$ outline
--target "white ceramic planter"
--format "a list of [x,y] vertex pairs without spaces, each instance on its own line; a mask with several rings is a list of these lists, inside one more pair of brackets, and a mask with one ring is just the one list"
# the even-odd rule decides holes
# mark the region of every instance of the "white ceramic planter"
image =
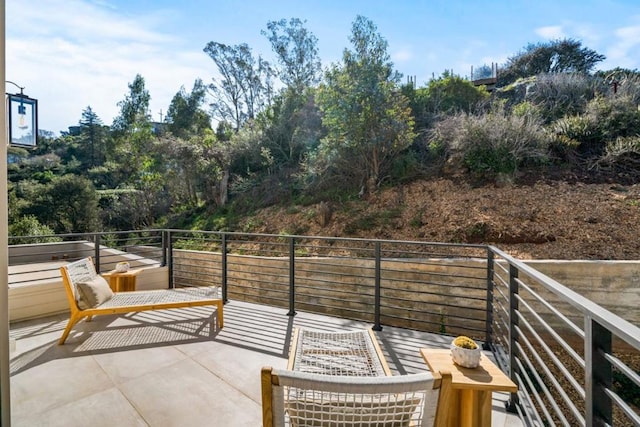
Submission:
[[130,264],[127,262],[118,262],[115,267],[115,271],[118,272],[127,272],[130,268]]
[[482,349],[479,347],[475,349],[468,349],[456,346],[452,341],[451,346],[451,353],[454,363],[463,367],[470,368],[476,368],[479,364],[482,352]]

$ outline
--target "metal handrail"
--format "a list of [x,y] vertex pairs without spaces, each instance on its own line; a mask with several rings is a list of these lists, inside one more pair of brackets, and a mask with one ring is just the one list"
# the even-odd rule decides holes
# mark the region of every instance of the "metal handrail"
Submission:
[[[615,391],[611,379],[614,370],[640,388],[640,376],[623,361],[614,355],[613,338],[640,352],[640,329],[519,260],[492,246],[394,240],[165,229],[39,236],[58,238],[64,245],[74,242],[80,245],[76,251],[56,252],[57,243],[48,243],[39,248],[40,256],[61,259],[93,255],[98,266],[107,267],[124,254],[154,258],[158,265],[168,266],[169,286],[222,284],[223,298],[248,298],[255,302],[289,308],[288,315],[294,315],[299,308],[368,321],[378,330],[387,325],[421,329],[453,335],[465,333],[478,338],[493,352],[499,364],[520,387],[510,398],[510,408],[528,421],[590,425],[596,423],[611,424],[613,407],[633,422],[638,423],[637,410]],[[551,320],[583,342],[582,350],[565,340]],[[583,401],[572,402],[568,394],[574,388]],[[554,351],[555,347],[570,356],[562,363]],[[569,318],[582,317],[582,327]],[[177,249],[177,243],[196,249]],[[23,283],[16,272],[13,283]],[[205,266],[198,257],[209,259]],[[555,296],[549,300],[544,293]]]

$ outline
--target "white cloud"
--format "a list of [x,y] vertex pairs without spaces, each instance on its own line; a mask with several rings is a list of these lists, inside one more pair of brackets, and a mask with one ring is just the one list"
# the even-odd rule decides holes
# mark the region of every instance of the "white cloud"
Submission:
[[610,62],[617,64],[617,66],[633,68],[638,67],[638,49],[640,46],[640,25],[618,28],[614,33],[616,38],[615,42],[608,50],[606,55],[609,63]]
[[[7,78],[25,87],[25,93],[39,100],[39,128],[57,132],[77,123],[83,109],[90,105],[106,125],[110,124],[119,111],[117,104],[128,92],[127,84],[133,81],[137,73],[142,75],[151,96],[150,108],[154,118],[159,119],[160,108],[165,112],[172,98],[183,84],[189,91],[196,78],[202,78],[206,82],[214,72],[213,62],[200,50],[192,50],[186,42],[161,30],[167,13],[131,18],[110,8],[77,0],[32,0],[26,6],[17,2],[7,2],[6,66]],[[6,90],[12,92],[10,85]]]
[[556,25],[558,26],[548,26],[540,27],[534,30],[536,34],[543,38],[548,39],[561,39],[566,37],[565,33],[562,26]]
[[414,55],[410,48],[402,48],[391,55],[392,60],[396,63],[400,63],[407,62],[413,59]]

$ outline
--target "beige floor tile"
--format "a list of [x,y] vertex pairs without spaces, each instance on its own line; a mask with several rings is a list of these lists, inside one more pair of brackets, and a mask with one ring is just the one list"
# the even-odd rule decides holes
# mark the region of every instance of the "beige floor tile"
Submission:
[[52,360],[32,366],[28,370],[12,375],[11,380],[12,416],[18,419],[22,417],[30,417],[50,410],[112,387],[113,383],[95,360],[90,355],[80,357],[70,357]]
[[111,379],[117,384],[123,383],[155,371],[161,370],[178,362],[187,358],[184,353],[171,346],[158,346],[147,348],[116,352],[102,353],[95,353],[94,358]]
[[258,426],[261,422],[261,406],[246,395],[235,388],[238,384],[231,385],[214,375],[202,366],[190,360],[185,360],[166,368],[130,381],[119,386],[123,393],[136,408],[149,425],[161,427],[177,426]]
[[88,426],[95,427],[111,427],[116,426],[127,427],[148,426],[135,409],[115,387],[103,391],[52,409],[34,416],[14,417],[12,424],[15,427],[84,427]]

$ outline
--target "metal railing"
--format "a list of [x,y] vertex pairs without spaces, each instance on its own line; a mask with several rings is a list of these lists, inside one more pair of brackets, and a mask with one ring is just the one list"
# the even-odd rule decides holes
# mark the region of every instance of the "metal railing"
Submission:
[[[105,271],[124,258],[133,262],[134,266],[168,266],[170,286],[194,286],[221,285],[224,298],[282,307],[291,315],[301,310],[367,321],[376,329],[393,326],[451,335],[467,335],[482,341],[494,354],[499,365],[518,385],[519,391],[511,396],[509,409],[518,412],[525,425],[639,425],[640,387],[640,329],[574,292],[522,262],[491,246],[430,243],[426,242],[175,230],[147,230],[56,236],[61,242],[10,246],[10,265],[27,264],[35,269],[57,271],[59,262],[93,256],[99,269]],[[17,283],[20,272],[19,268],[10,282]]]
[[493,296],[491,348],[501,366],[519,386],[519,392],[513,395],[511,403],[528,425],[588,425],[640,425],[640,358],[640,329],[541,273],[495,248],[490,248],[489,266]]

